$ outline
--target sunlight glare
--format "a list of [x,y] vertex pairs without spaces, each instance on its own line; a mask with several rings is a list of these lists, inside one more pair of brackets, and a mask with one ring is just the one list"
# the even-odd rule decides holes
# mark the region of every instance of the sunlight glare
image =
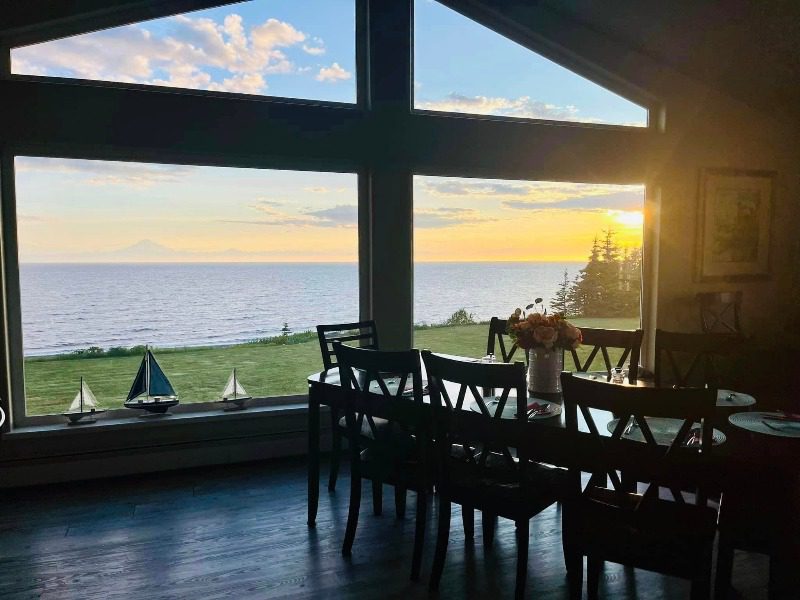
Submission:
[[609,210],[608,214],[618,224],[626,228],[632,228],[641,229],[644,221],[644,215],[642,211],[629,211]]

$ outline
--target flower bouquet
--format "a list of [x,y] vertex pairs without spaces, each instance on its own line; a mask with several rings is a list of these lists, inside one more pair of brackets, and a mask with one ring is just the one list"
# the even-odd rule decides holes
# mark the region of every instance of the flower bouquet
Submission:
[[528,368],[528,387],[530,392],[549,393],[560,393],[560,373],[563,369],[563,351],[577,348],[582,342],[581,331],[558,313],[547,314],[547,310],[543,307],[541,298],[536,298],[535,302],[525,307],[527,313],[518,307],[507,321],[507,332],[517,346],[527,351],[529,359]]

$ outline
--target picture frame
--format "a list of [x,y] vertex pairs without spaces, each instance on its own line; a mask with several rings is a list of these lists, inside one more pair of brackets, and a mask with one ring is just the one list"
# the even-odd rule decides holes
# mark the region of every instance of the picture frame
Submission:
[[715,168],[702,170],[700,180],[696,260],[696,279],[700,281],[721,280],[733,281],[768,278],[770,273],[771,228],[776,172],[772,171]]

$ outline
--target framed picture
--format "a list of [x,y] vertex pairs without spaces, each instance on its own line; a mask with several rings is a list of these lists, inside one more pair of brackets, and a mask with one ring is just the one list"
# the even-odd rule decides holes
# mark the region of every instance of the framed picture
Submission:
[[762,278],[769,276],[769,259],[772,206],[776,172],[727,169],[704,169],[701,175],[697,246],[697,279],[702,280],[727,279],[732,280]]

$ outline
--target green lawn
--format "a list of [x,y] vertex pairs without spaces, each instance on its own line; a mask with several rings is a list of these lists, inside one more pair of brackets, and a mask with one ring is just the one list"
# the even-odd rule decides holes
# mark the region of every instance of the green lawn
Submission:
[[[184,403],[217,400],[232,369],[236,366],[239,379],[252,396],[276,396],[306,392],[306,375],[322,369],[318,345],[315,340],[290,345],[248,344],[230,347],[197,348],[155,351],[156,357]],[[59,413],[65,411],[77,391],[80,377],[84,377],[100,403],[106,408],[120,408],[136,373],[141,356],[123,357],[29,359],[25,361],[27,413],[31,415]],[[487,324],[472,325],[415,330],[415,347],[445,353],[479,357],[485,354]],[[592,327],[632,329],[638,326],[638,319],[591,319]],[[589,325],[584,319],[573,319],[576,325]]]

